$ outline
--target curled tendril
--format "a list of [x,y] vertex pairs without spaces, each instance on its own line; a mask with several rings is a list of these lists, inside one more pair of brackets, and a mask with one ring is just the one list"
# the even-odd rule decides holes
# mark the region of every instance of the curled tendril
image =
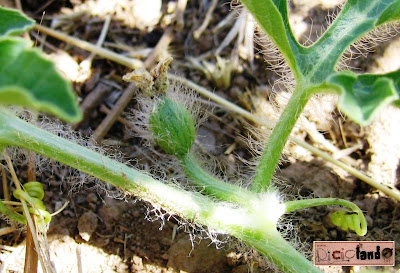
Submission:
[[355,231],[359,236],[363,236],[365,235],[367,231],[367,227],[366,220],[362,212],[360,210],[359,212],[353,211],[341,210],[333,213],[331,217],[332,223],[337,226],[342,228],[344,230],[350,229]]
[[47,224],[51,221],[51,217],[50,213],[46,210],[45,206],[42,200],[44,196],[44,192],[42,184],[39,182],[28,182],[23,185],[23,189],[18,189],[13,192],[13,196],[19,200],[24,199],[30,205],[28,209],[31,214],[38,215],[39,217],[43,217],[45,224]]

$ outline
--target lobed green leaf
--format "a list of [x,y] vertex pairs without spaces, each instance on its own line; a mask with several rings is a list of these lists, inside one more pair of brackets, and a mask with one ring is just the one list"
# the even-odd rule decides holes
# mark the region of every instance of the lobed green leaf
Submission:
[[52,62],[48,60],[37,50],[31,48],[29,43],[21,38],[14,37],[0,38],[0,104],[10,104],[24,106],[40,111],[51,113],[68,122],[78,122],[82,115],[78,106],[71,84],[60,75]]
[[12,9],[8,9],[0,6],[0,36],[13,35],[18,35],[28,30],[34,26],[34,21],[23,14],[17,10]]
[[327,79],[325,88],[333,90],[340,95],[339,108],[350,118],[361,125],[367,125],[373,118],[376,113],[382,108],[392,103],[399,108],[400,104],[400,70],[386,74],[379,75],[369,74],[357,75],[356,73],[349,71],[343,71],[333,74]]

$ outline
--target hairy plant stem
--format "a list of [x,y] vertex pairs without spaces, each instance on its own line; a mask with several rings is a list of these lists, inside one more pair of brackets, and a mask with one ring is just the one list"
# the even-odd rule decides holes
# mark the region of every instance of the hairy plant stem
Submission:
[[243,188],[223,181],[216,178],[203,169],[198,162],[195,156],[191,152],[180,158],[181,166],[185,173],[193,182],[197,186],[202,188],[198,189],[221,200],[232,202],[246,206],[249,206],[249,201],[258,198],[257,195]]
[[[364,173],[341,161],[336,159],[328,154],[300,139],[292,136],[288,136],[290,141],[306,149],[330,163],[346,171],[350,174],[356,177],[386,194],[387,195],[392,197],[398,201],[400,201],[400,191],[396,189],[392,189],[368,176]],[[172,80],[180,82],[193,89],[200,94],[216,102],[230,111],[238,114],[244,117],[250,121],[268,128],[273,128],[273,122],[261,118],[252,113],[245,110],[237,105],[230,102],[207,89],[183,77],[171,74],[167,75]]]
[[355,212],[361,212],[360,208],[358,206],[351,202],[343,199],[333,198],[312,198],[314,199],[309,199],[297,200],[285,202],[286,210],[285,212],[287,213],[298,210],[317,206],[324,206],[333,205],[342,206],[347,208]]
[[[128,193],[134,194],[146,200],[162,206],[166,205],[168,209],[172,206],[177,206],[179,203],[172,200],[164,202],[163,190],[165,195],[172,195],[176,194],[183,199],[184,191],[162,183],[139,171],[131,168],[121,163],[101,155],[93,151],[47,132],[23,121],[13,115],[0,111],[0,143],[4,146],[15,146],[27,149],[77,169],[98,178],[115,186]],[[200,195],[190,196],[192,197],[185,196],[185,198],[192,206],[196,203],[207,203],[209,199]],[[189,214],[184,217],[191,219],[195,218],[196,214]],[[167,204],[171,201],[177,204]],[[169,200],[166,196],[164,200]]]
[[176,214],[196,223],[207,226],[221,233],[226,233],[236,237],[246,242],[268,257],[280,268],[286,272],[297,272],[300,267],[302,272],[321,272],[289,244],[285,240],[276,229],[276,221],[271,221],[268,215],[276,213],[276,207],[254,206],[253,210],[239,207],[235,208],[228,204],[221,202],[215,202],[210,198],[197,193],[185,191],[170,184],[165,184],[137,170],[81,146],[47,132],[25,122],[9,113],[0,110],[0,147],[15,146],[27,149],[70,166],[104,181],[140,198],[164,209],[171,213]]
[[[131,58],[129,59],[122,55],[101,47],[86,42],[77,38],[70,36],[58,31],[44,27],[36,23],[35,28],[42,32],[61,40],[72,44],[91,52],[93,52],[105,58],[134,69],[143,66],[143,63],[140,63],[137,59],[134,63]],[[297,138],[290,137],[290,140],[299,145],[309,150],[316,155],[346,171],[365,182],[399,201],[400,201],[400,194],[398,190],[392,189],[374,180],[362,172],[334,158],[325,152]],[[182,77],[171,74],[167,76],[172,79],[183,83],[189,87],[192,88],[201,94],[215,101],[230,110],[243,116],[251,121],[261,124],[265,126],[271,127],[271,123],[265,120],[261,120],[253,114],[241,108],[235,104],[229,102],[221,97],[194,83]]]
[[262,192],[267,190],[271,186],[271,182],[285,145],[296,122],[302,112],[312,93],[311,92],[309,86],[304,86],[299,82],[294,92],[286,107],[281,115],[279,120],[272,132],[267,143],[267,145],[260,159],[252,185],[252,190],[256,192]]
[[265,233],[259,235],[260,239],[252,234],[247,234],[241,239],[246,243],[252,246],[260,253],[264,255],[269,258],[272,262],[284,272],[293,272],[322,273],[319,269],[314,266],[310,267],[311,263],[307,260],[307,262],[301,263],[298,262],[299,257],[300,253],[294,250],[292,246],[280,235],[278,231],[274,230],[265,230]]

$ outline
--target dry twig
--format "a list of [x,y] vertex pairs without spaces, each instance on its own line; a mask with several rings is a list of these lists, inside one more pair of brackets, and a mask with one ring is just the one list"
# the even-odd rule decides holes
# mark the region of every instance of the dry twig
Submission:
[[[34,239],[32,234],[36,230],[31,230],[30,225],[27,225],[26,245],[25,262],[24,273],[36,273],[38,266],[38,250],[35,249],[35,244]],[[27,150],[26,155],[28,160],[28,164],[27,177],[28,181],[36,181],[36,160],[35,153]],[[34,219],[34,215],[31,214],[32,219]]]
[[164,33],[153,50],[145,61],[143,66],[147,69],[151,68],[154,64],[158,62],[159,57],[165,52],[172,40],[174,35],[173,26],[168,26],[170,27],[167,27]]
[[212,0],[212,1],[208,10],[207,11],[205,18],[203,22],[199,28],[193,32],[193,37],[197,40],[199,39],[202,34],[209,24],[211,20],[213,11],[214,11],[218,2],[218,0]]
[[88,116],[93,110],[93,109],[99,105],[104,97],[108,94],[111,89],[109,86],[100,81],[94,89],[88,94],[80,105],[80,108],[82,111],[84,119],[79,123],[73,125],[72,128],[76,130]]
[[130,67],[135,69],[138,68],[143,67],[143,63],[139,60],[132,58],[128,58],[126,57],[106,49],[92,44],[88,42],[69,36],[61,32],[36,24],[35,23],[35,28],[40,31],[46,34],[71,44],[88,51],[93,52],[98,55],[114,61],[119,63],[123,62],[125,66]]
[[125,90],[114,106],[111,111],[96,129],[91,138],[91,139],[97,143],[100,143],[109,130],[122,112],[129,103],[136,91],[136,87],[134,83],[131,83]]
[[184,27],[184,12],[186,8],[187,4],[187,0],[178,0],[177,6],[174,15],[174,19],[176,22],[176,24],[179,29],[183,29]]

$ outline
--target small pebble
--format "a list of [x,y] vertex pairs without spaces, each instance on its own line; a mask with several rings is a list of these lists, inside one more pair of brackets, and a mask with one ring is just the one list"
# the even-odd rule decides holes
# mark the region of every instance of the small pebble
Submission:
[[96,214],[91,211],[86,211],[79,219],[78,226],[79,234],[82,238],[83,240],[88,241],[89,241],[92,235],[96,229],[98,224],[98,218]]
[[97,195],[94,193],[89,193],[86,198],[89,203],[97,203],[98,199]]

